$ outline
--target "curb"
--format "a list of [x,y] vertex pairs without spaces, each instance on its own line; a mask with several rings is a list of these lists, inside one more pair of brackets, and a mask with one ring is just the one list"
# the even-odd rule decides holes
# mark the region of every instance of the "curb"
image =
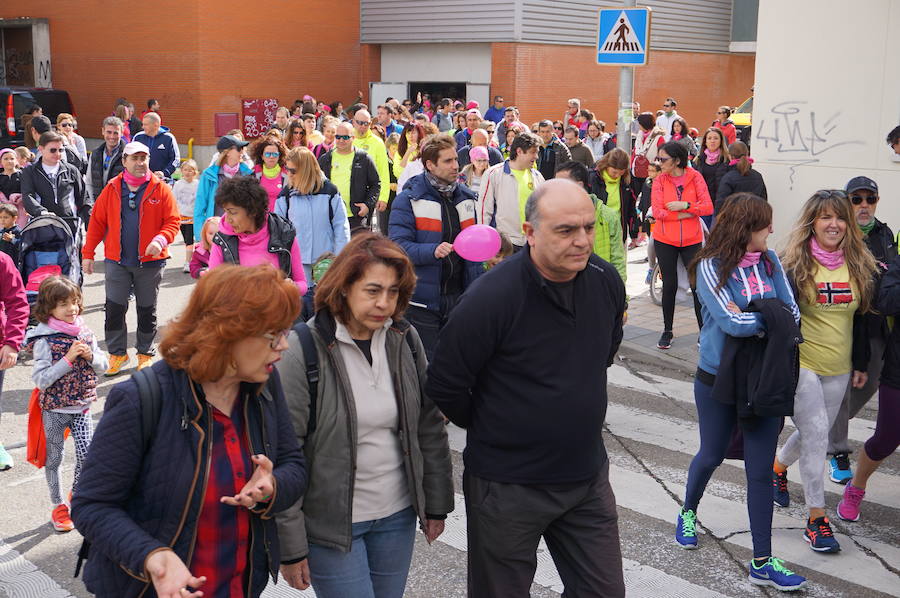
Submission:
[[[684,360],[657,349],[650,349],[629,341],[623,340],[620,346],[620,354],[622,349],[624,349],[629,352],[639,354],[637,361],[646,361],[651,364],[663,364],[679,371],[686,375],[693,377],[697,369],[697,364],[691,361]],[[651,358],[648,360],[639,358]]]

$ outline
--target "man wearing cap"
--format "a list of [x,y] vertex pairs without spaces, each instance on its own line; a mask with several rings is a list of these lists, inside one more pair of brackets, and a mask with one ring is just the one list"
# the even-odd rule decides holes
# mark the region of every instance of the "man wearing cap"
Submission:
[[40,135],[38,141],[39,157],[37,161],[23,169],[21,176],[21,190],[23,205],[28,213],[33,217],[45,212],[51,212],[61,217],[69,224],[77,239],[82,219],[88,220],[92,206],[85,199],[85,189],[83,177],[76,167],[62,159],[64,149],[62,136],[52,131],[47,131]]
[[241,151],[250,143],[231,135],[225,135],[219,139],[216,146],[218,153],[218,159],[201,173],[200,180],[195,198],[194,220],[200,226],[211,216],[222,216],[223,210],[215,205],[215,194],[219,185],[223,180],[237,176],[248,176],[252,174],[252,170],[243,162]]
[[374,209],[382,187],[375,163],[368,153],[355,147],[353,141],[353,127],[348,122],[338,123],[336,129],[334,147],[319,158],[319,164],[325,176],[335,184],[345,205],[351,231],[361,225],[364,218]]
[[[854,417],[877,391],[884,362],[884,352],[890,331],[885,316],[874,312],[863,315],[870,344],[871,355],[867,370],[868,382],[861,388],[848,388],[842,404],[829,434],[830,478],[835,483],[845,484],[853,478],[849,462],[848,421]],[[878,186],[874,180],[864,176],[858,176],[851,179],[845,188],[851,202],[857,224],[862,230],[867,247],[875,258],[879,277],[898,254],[898,246],[892,231],[887,225],[875,218],[876,209],[879,198]]]
[[472,108],[467,111],[465,119],[466,124],[466,128],[456,133],[455,140],[458,148],[462,148],[469,145],[472,133],[476,130],[483,119],[480,111],[476,108]]
[[490,136],[488,132],[484,129],[479,127],[471,135],[469,144],[458,150],[458,159],[459,167],[462,168],[471,163],[470,152],[473,148],[480,147],[484,147],[487,153],[487,157],[491,166],[503,162],[503,157],[499,150],[488,145]]
[[355,112],[352,123],[356,134],[353,143],[354,147],[364,150],[374,161],[380,182],[378,200],[375,208],[382,213],[387,208],[390,190],[390,178],[387,151],[383,141],[371,132],[372,117],[367,110],[363,109]]
[[137,348],[138,370],[151,363],[154,352],[153,343],[157,329],[156,313],[159,287],[168,253],[167,248],[179,230],[181,220],[172,188],[151,172],[149,166],[150,149],[143,143],[132,141],[123,148],[123,172],[112,179],[97,198],[82,252],[84,274],[93,274],[96,247],[100,242],[104,243],[105,294],[105,337],[111,360],[106,376],[116,375],[128,363],[126,314],[130,294],[134,293],[137,312]]
[[150,149],[149,167],[156,176],[165,179],[170,179],[180,164],[180,152],[177,140],[167,128],[161,126],[161,117],[155,112],[147,112],[143,117],[142,123],[143,131],[133,136],[133,140],[141,143]]

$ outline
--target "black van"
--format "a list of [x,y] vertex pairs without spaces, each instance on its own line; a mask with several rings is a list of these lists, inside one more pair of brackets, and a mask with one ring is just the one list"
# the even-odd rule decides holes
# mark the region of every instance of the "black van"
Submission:
[[31,106],[36,104],[42,107],[43,114],[55,124],[58,113],[69,113],[75,115],[73,104],[67,91],[63,90],[46,88],[10,87],[0,87],[0,116],[3,120],[0,130],[0,148],[13,148],[25,145],[22,117]]

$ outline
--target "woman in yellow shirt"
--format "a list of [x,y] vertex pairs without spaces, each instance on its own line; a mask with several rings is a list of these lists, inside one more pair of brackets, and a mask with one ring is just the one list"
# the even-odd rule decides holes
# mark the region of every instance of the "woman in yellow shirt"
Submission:
[[870,309],[873,296],[873,277],[876,265],[864,242],[846,194],[836,191],[818,191],[805,204],[788,242],[782,260],[784,267],[797,291],[796,296],[801,315],[801,331],[805,340],[800,346],[800,370],[792,418],[796,429],[775,458],[773,479],[775,504],[786,507],[789,503],[786,472],[788,467],[798,460],[809,516],[804,535],[812,550],[820,552],[837,552],[841,549],[834,536],[824,509],[824,471],[829,430],[834,421],[849,383],[858,388],[866,384],[867,342],[860,315]]

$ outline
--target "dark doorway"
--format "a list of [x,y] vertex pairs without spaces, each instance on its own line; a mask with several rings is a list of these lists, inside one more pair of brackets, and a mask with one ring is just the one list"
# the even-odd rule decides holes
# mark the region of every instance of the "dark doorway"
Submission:
[[418,93],[422,93],[423,97],[428,94],[433,105],[441,99],[446,97],[455,100],[459,99],[464,101],[466,97],[466,86],[465,82],[409,82],[410,99],[415,100]]

